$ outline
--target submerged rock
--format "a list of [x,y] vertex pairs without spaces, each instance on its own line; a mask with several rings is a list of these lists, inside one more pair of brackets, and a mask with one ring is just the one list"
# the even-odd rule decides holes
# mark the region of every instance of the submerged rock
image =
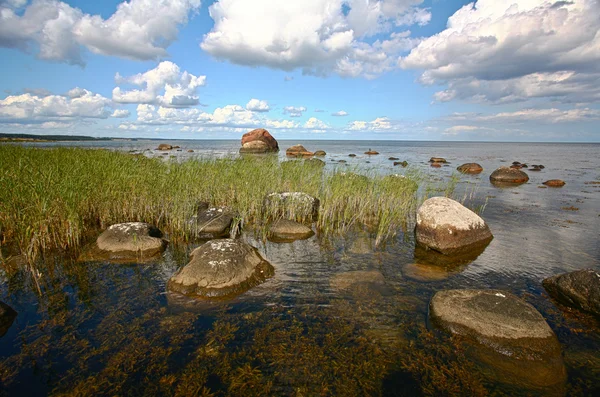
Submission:
[[399,160],[399,158],[395,157],[389,157],[388,160],[393,161]]
[[326,152],[322,150],[318,150],[314,152],[314,155],[320,157],[325,156],[326,154]]
[[168,282],[168,290],[186,295],[207,298],[227,298],[240,294],[263,282],[274,274],[274,269],[267,261],[263,259],[255,248],[239,240],[229,239],[211,240],[192,251],[190,262],[173,275]]
[[12,325],[18,313],[8,305],[1,301],[0,302],[0,337],[4,336],[9,329]]
[[433,157],[428,161],[431,163],[447,163],[447,160],[445,158],[437,157]]
[[133,262],[148,259],[161,254],[165,249],[167,245],[167,241],[163,238],[163,234],[159,229],[152,225],[141,222],[131,222],[112,225],[101,234],[96,240],[95,247],[88,253],[82,256],[81,260],[104,260],[122,262]]
[[276,242],[291,242],[297,240],[303,240],[311,237],[315,234],[310,227],[294,221],[283,219],[281,219],[274,222],[269,229],[269,240]]
[[430,316],[433,324],[451,333],[460,335],[474,347],[469,354],[477,361],[484,364],[492,373],[488,375],[501,382],[514,384],[526,388],[543,388],[562,387],[566,380],[566,371],[562,359],[560,345],[556,336],[543,317],[533,306],[508,292],[499,290],[448,290],[437,292],[430,302]]
[[297,145],[292,146],[286,150],[286,156],[293,157],[311,157],[315,154],[314,153],[309,151],[301,145],[297,143]]
[[463,164],[458,167],[457,168],[458,171],[465,174],[478,174],[482,172],[483,170],[482,166],[476,163],[465,163],[467,164]]
[[168,150],[172,150],[173,148],[173,146],[169,144],[161,143],[163,144],[159,144],[156,150],[166,151]]
[[263,203],[263,208],[271,218],[278,218],[293,219],[300,221],[312,221],[317,219],[318,217],[320,203],[319,199],[302,192],[285,192],[283,193],[272,193],[266,196]]
[[417,243],[446,255],[452,255],[464,253],[482,246],[486,246],[493,238],[488,226],[482,218],[456,201],[445,197],[434,197],[425,201],[419,209],[417,215],[417,223],[415,229],[415,234]]
[[404,168],[408,166],[408,162],[407,161],[395,162],[397,161],[393,162],[394,167],[395,166],[400,165]]
[[255,129],[243,135],[241,140],[242,146],[239,153],[261,153],[278,152],[279,148],[278,143],[272,135],[266,129]]
[[492,184],[497,185],[513,185],[525,183],[530,179],[527,174],[519,169],[517,169],[506,167],[500,167],[493,172],[490,176],[490,180]]
[[584,269],[551,277],[544,280],[542,284],[548,293],[555,299],[564,305],[578,309],[600,316],[600,275],[597,271],[590,269]]
[[379,153],[379,152],[369,149],[369,150],[364,153],[364,154],[369,155],[378,155]]
[[566,184],[563,180],[557,179],[554,179],[550,180],[543,182],[543,186],[544,185],[551,187],[562,187]]
[[385,278],[381,272],[374,270],[368,271],[352,271],[335,274],[330,281],[330,285],[332,289],[343,290],[350,288],[358,284],[369,284],[383,286],[385,285]]
[[347,156],[352,157],[356,157],[356,154],[350,154]]
[[226,237],[230,236],[231,227],[235,214],[233,211],[225,207],[213,207],[209,208],[207,203],[202,203],[197,210],[197,213],[192,217],[191,222],[192,230],[198,238],[207,239]]

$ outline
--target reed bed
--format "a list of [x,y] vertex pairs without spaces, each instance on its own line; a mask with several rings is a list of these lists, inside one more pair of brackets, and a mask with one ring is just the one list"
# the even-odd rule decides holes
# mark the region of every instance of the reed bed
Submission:
[[[98,231],[114,223],[140,221],[151,223],[162,229],[173,243],[187,243],[195,238],[189,220],[199,202],[204,201],[214,206],[227,206],[236,211],[238,224],[250,224],[265,236],[268,223],[280,215],[264,205],[264,197],[271,192],[302,192],[320,199],[320,211],[315,223],[317,231],[324,235],[342,233],[358,225],[369,225],[377,234],[378,243],[395,234],[414,213],[419,176],[415,174],[406,177],[382,176],[339,171],[325,172],[318,162],[292,160],[280,162],[276,156],[217,159],[198,159],[181,162],[105,150],[73,148],[46,149],[8,145],[0,147],[0,243],[21,253],[31,264],[46,250],[61,249],[76,249]],[[301,214],[296,219],[307,223],[313,220]]]

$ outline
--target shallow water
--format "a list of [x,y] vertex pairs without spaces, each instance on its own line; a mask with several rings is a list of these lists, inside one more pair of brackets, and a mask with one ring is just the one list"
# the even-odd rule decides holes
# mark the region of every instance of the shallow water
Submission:
[[[494,393],[591,395],[600,386],[600,328],[596,319],[559,309],[542,290],[541,280],[554,274],[584,268],[600,269],[600,183],[600,170],[595,163],[600,144],[539,144],[323,141],[279,141],[282,149],[301,142],[308,150],[326,150],[326,169],[343,168],[367,170],[372,173],[403,173],[411,169],[427,174],[433,186],[436,180],[447,181],[462,162],[478,162],[485,170],[478,176],[461,175],[453,196],[479,211],[485,205],[482,215],[495,237],[488,247],[472,262],[448,267],[431,266],[416,257],[411,225],[381,247],[375,248],[374,236],[361,230],[326,240],[317,235],[307,240],[281,244],[258,241],[249,230],[241,236],[275,266],[275,277],[228,302],[202,302],[166,293],[166,281],[187,259],[195,244],[183,250],[170,249],[155,263],[128,266],[93,263],[82,264],[63,257],[46,258],[43,272],[49,283],[42,298],[37,296],[28,276],[19,272],[1,274],[0,298],[19,313],[13,325],[0,340],[0,389],[11,395],[82,394],[195,394],[185,377],[190,373],[212,392],[222,394],[382,394],[393,395],[437,394],[445,388],[450,395],[460,377],[460,391],[479,392],[478,385]],[[442,333],[426,334],[428,303],[435,291],[452,288],[495,288],[507,290],[531,302],[546,318],[560,340],[569,378],[563,390],[532,390],[513,380],[490,377],[485,366],[473,367],[473,359],[461,355]],[[236,155],[240,141],[171,141],[182,148],[163,157],[187,158]],[[545,165],[544,171],[528,173],[531,181],[515,188],[496,188],[488,182],[490,172],[514,161]],[[155,141],[34,144],[40,146],[92,146],[157,155]],[[364,282],[342,291],[339,283],[348,283],[355,271],[382,273],[385,282]],[[539,188],[545,180],[558,178],[567,182],[564,188]],[[433,156],[447,158],[450,166],[434,169],[427,161]],[[440,371],[436,376],[413,370],[428,364]],[[393,167],[390,155],[409,162],[409,168]],[[362,155],[368,148],[380,152],[377,156]]]

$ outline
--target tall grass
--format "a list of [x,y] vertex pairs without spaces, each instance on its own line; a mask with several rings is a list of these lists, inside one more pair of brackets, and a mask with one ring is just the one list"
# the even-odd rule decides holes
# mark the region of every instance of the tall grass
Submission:
[[316,226],[320,233],[327,234],[343,232],[358,224],[372,224],[376,226],[378,243],[393,234],[414,211],[418,178],[383,177],[374,175],[360,176],[353,173],[327,172],[317,163],[293,160],[280,163],[276,156],[224,159],[202,159],[179,162],[109,151],[74,148],[41,149],[9,145],[0,147],[0,243],[15,246],[31,264],[47,249],[75,249],[92,234],[113,224],[128,221],[142,221],[154,224],[166,232],[173,243],[186,242],[196,238],[188,222],[198,202],[207,201],[214,206],[227,206],[238,212],[237,222],[249,222],[263,230],[274,216],[263,204],[266,195],[273,192],[298,191],[320,198],[321,204]]

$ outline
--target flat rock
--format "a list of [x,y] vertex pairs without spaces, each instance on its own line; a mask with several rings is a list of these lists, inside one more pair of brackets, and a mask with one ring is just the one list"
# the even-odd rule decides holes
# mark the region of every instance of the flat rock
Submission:
[[503,184],[512,185],[526,183],[529,179],[528,175],[523,171],[517,169],[506,167],[500,167],[493,172],[490,176],[490,180],[492,184],[503,185]]
[[168,289],[185,295],[206,298],[228,298],[242,293],[263,282],[274,274],[274,269],[267,261],[263,259],[255,248],[239,240],[230,239],[210,240],[194,250],[191,255],[190,262],[173,275],[168,282]]
[[563,180],[557,179],[554,179],[550,180],[543,182],[543,186],[544,185],[551,187],[562,187],[566,184]]
[[198,238],[207,239],[212,239],[216,238],[229,237],[232,223],[235,215],[233,211],[225,207],[204,207],[199,208],[196,214],[192,217],[191,222],[193,232]]
[[297,144],[288,148],[286,151],[286,156],[293,157],[311,157],[315,154],[314,153],[309,151],[301,145]]
[[458,167],[457,168],[458,171],[465,174],[478,174],[482,172],[483,170],[482,166],[476,163],[465,163],[467,164],[463,164]]
[[551,277],[544,280],[542,284],[548,293],[555,299],[564,305],[578,309],[600,316],[600,273],[591,269],[584,269]]
[[368,150],[370,151],[367,151],[363,154],[370,155],[378,155],[379,153],[379,152],[372,150]]
[[18,313],[8,305],[1,301],[0,302],[0,337],[4,336],[9,329],[12,325]]
[[141,222],[130,222],[112,225],[99,236],[96,241],[96,245],[100,259],[114,260],[133,261],[140,259],[153,257],[163,252],[167,245],[167,241],[163,238],[163,234],[159,229],[152,225]]
[[418,210],[415,231],[417,243],[446,255],[453,255],[466,252],[488,244],[493,237],[485,221],[475,213],[454,200],[444,197],[434,197],[425,201]]
[[445,158],[437,157],[433,157],[428,161],[431,163],[447,163],[447,160]]
[[291,242],[297,240],[303,240],[312,237],[314,233],[311,228],[303,224],[294,221],[283,219],[281,219],[274,222],[269,229],[269,240],[276,242]]

